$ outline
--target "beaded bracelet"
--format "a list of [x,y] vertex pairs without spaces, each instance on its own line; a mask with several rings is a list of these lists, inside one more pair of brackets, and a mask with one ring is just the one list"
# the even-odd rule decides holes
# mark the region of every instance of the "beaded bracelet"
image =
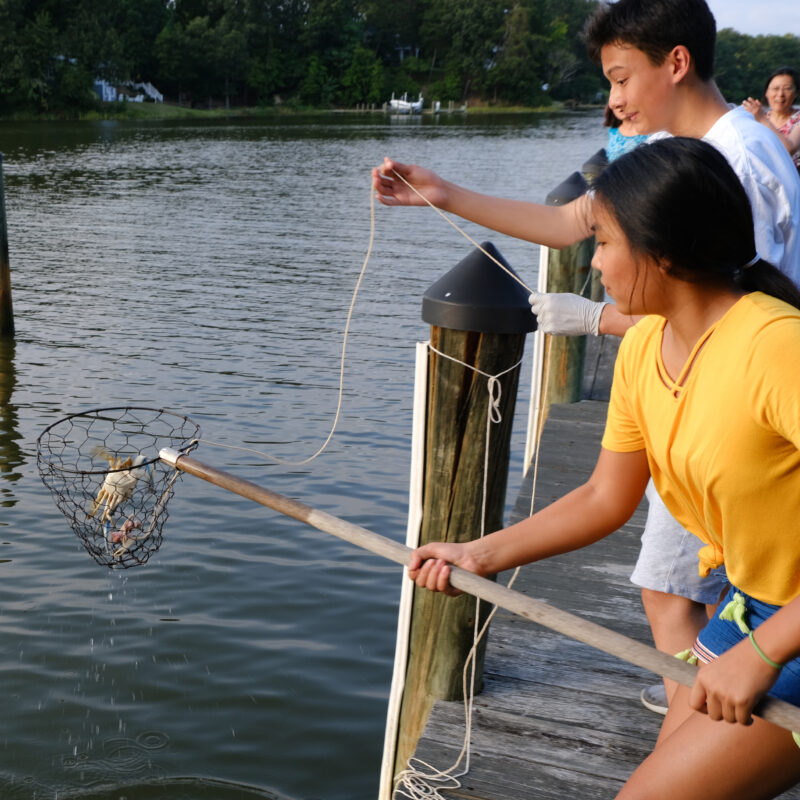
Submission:
[[754,633],[750,630],[749,637],[750,641],[758,654],[766,663],[775,669],[780,670],[786,665],[773,661],[761,650],[754,637]]

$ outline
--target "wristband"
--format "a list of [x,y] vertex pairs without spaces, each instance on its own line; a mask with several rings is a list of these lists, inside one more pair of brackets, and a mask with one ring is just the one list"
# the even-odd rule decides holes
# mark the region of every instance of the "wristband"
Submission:
[[749,639],[759,656],[769,665],[775,669],[780,670],[786,665],[775,662],[771,659],[761,650],[754,637],[752,630],[749,634]]

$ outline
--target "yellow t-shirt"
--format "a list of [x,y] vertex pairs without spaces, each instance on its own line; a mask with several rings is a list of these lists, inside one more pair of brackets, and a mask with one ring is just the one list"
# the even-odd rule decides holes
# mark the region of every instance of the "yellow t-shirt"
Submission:
[[603,444],[606,449],[623,453],[646,449],[653,482],[669,511],[686,528],[707,544],[698,552],[700,575],[724,562],[732,585],[767,603],[784,605],[800,593],[800,330],[800,311],[758,291],[742,298],[699,340],[681,375],[670,379],[660,358],[665,319],[648,316],[626,334],[618,356]]

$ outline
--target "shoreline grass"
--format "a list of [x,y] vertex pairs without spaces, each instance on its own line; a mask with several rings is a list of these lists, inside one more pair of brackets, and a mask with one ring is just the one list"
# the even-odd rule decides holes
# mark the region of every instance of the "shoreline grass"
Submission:
[[[386,113],[384,107],[366,108],[329,108],[325,109],[290,105],[202,109],[166,103],[112,103],[107,108],[97,109],[72,115],[61,113],[24,114],[20,113],[0,117],[0,122],[14,122],[123,121],[166,121],[180,119],[250,119],[301,116],[327,116],[345,114],[375,114]],[[577,110],[591,110],[594,106],[568,107],[558,101],[549,106],[530,107],[524,106],[498,106],[475,102],[464,110],[450,112],[442,110],[442,114],[457,113],[471,115],[542,113],[554,113]],[[423,110],[424,115],[433,114],[432,108]]]

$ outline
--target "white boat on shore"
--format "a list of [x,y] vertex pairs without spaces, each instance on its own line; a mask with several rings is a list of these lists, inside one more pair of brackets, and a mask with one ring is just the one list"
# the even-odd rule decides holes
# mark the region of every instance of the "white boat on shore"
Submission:
[[421,113],[423,106],[423,98],[421,93],[416,101],[409,101],[406,93],[400,99],[396,99],[393,93],[389,103],[388,108],[391,113],[404,114],[408,114]]

